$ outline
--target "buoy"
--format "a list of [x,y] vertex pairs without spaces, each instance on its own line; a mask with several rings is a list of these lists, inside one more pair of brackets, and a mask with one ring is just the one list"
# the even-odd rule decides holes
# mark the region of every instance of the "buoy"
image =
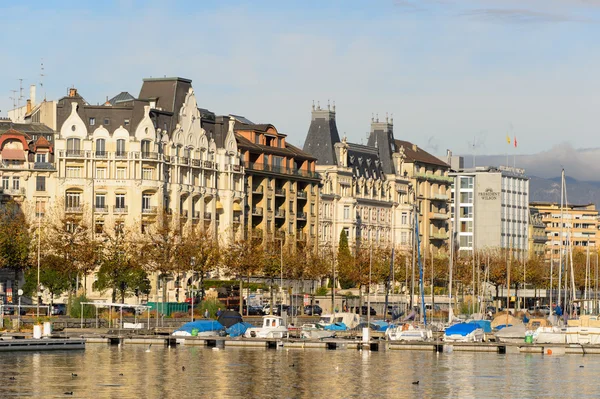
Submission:
[[547,352],[548,355],[552,355],[552,350],[550,349],[548,349]]

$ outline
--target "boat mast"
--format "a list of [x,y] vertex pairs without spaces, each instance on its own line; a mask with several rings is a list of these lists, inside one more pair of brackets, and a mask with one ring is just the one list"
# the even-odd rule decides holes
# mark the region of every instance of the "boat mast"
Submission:
[[415,212],[416,240],[418,265],[419,267],[419,279],[421,302],[421,308],[423,316],[423,320],[425,327],[427,324],[426,311],[426,307],[424,297],[424,286],[423,267],[421,258],[420,247],[419,226],[417,216]]
[[449,281],[448,285],[449,293],[449,302],[448,323],[452,322],[453,316],[453,309],[452,288],[453,268],[454,252],[455,242],[454,244],[453,222],[450,225],[450,241],[451,245],[450,249],[449,272]]
[[563,213],[564,195],[564,169],[562,169],[561,176],[561,192],[560,215],[560,233],[559,242],[559,261],[558,284],[557,301],[557,305],[562,307],[561,304],[561,294],[562,280],[563,258],[563,243],[564,217]]

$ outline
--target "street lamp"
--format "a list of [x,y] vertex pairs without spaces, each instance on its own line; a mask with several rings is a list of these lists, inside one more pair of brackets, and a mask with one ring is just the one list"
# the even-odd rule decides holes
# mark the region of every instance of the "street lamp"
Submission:
[[195,258],[193,255],[190,260],[190,264],[192,269],[192,279],[191,298],[191,320],[193,323],[194,319],[194,296],[195,294],[193,286],[194,278],[194,274]]
[[37,260],[37,284],[36,288],[37,302],[37,317],[40,318],[40,310],[39,308],[41,295],[40,288],[40,259],[41,237],[41,221],[40,202],[36,200],[36,206],[38,215],[38,237]]

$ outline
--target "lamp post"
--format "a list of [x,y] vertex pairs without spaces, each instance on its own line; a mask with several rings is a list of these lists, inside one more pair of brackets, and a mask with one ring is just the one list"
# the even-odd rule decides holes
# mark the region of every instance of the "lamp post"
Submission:
[[195,258],[193,255],[190,260],[190,262],[192,270],[192,280],[191,299],[191,320],[193,323],[194,319],[194,299],[195,294],[193,286],[194,278],[194,274]]
[[41,215],[39,201],[36,201],[36,206],[38,214],[38,237],[37,260],[37,284],[36,289],[37,303],[36,301],[37,309],[37,317],[40,318],[40,311],[39,307],[41,294],[40,289],[40,259],[41,237]]

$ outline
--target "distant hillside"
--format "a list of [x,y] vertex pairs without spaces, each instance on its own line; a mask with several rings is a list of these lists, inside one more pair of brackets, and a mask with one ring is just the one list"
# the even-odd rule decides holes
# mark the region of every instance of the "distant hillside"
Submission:
[[[600,182],[593,182],[579,181],[571,177],[566,177],[567,195],[568,204],[585,204],[594,203],[600,210]],[[560,203],[560,177],[556,177],[548,179],[534,176],[530,176],[530,201],[548,201]]]

